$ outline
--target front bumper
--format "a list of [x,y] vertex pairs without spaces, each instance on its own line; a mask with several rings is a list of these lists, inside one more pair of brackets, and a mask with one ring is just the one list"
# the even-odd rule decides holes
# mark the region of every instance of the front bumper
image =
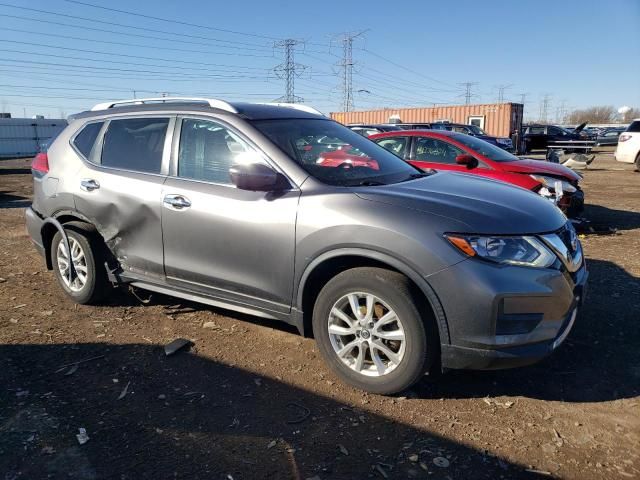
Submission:
[[[517,367],[534,363],[549,355],[561,345],[571,330],[579,314],[585,296],[588,274],[585,263],[573,274],[563,270],[529,268],[495,265],[475,259],[469,259],[428,278],[439,297],[446,315],[450,338],[450,344],[441,345],[443,369],[493,369]],[[465,298],[464,302],[459,301],[461,296]]]

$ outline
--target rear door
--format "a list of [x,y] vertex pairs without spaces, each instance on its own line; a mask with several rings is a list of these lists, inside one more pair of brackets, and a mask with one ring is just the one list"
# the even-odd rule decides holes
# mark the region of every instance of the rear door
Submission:
[[[172,130],[175,120],[172,116],[160,116],[134,116],[109,120],[102,125],[100,134],[93,148],[86,150],[85,161],[73,180],[74,197],[77,211],[89,219],[97,228],[125,271],[163,280],[164,276],[161,225],[161,191],[168,170]],[[82,129],[73,140],[78,140],[74,146],[80,155]]]
[[240,190],[230,181],[229,167],[246,159],[260,159],[266,163],[271,163],[248,139],[230,125],[209,117],[185,116],[178,121],[173,148],[171,173],[164,186],[162,216],[165,262],[167,281],[183,288],[194,290],[221,300],[277,312],[289,313],[292,296],[296,215],[300,192],[296,189],[277,193]]

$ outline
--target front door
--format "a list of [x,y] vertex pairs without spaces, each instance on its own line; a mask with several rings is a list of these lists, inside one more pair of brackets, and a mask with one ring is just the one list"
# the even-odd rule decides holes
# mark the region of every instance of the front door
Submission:
[[261,157],[261,153],[237,132],[222,123],[204,118],[183,118],[179,127],[179,144],[175,156],[175,174],[168,177],[163,188],[162,218],[166,275],[168,282],[233,303],[257,307],[278,312],[288,312],[291,304],[295,240],[295,226],[299,192],[295,189],[283,192],[256,192],[237,189],[230,180],[229,167],[248,158]]
[[467,153],[459,148],[440,139],[428,137],[415,137],[414,143],[410,160],[410,163],[419,168],[424,169],[449,170],[463,172],[468,172],[466,166],[456,164],[456,156]]

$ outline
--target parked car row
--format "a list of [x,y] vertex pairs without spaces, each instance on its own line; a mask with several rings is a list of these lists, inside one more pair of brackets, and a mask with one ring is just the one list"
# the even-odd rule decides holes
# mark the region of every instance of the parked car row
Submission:
[[[565,341],[582,306],[588,274],[581,245],[570,220],[543,196],[494,178],[537,182],[549,189],[565,183],[556,167],[512,159],[507,152],[477,138],[451,131],[386,132],[371,141],[308,107],[298,105],[230,103],[219,100],[159,98],[106,103],[71,117],[69,125],[33,162],[34,198],[25,215],[29,235],[65,294],[76,303],[95,304],[111,294],[115,286],[126,285],[285,322],[315,338],[321,355],[340,378],[359,388],[384,395],[404,390],[433,369],[502,368],[530,364],[548,355]],[[577,179],[567,178],[565,188],[576,185]],[[458,166],[478,174],[455,172]]]
[[[365,130],[360,124],[352,124],[347,126],[351,129],[366,136],[389,131],[410,130],[423,130],[427,129],[438,130],[451,131],[465,134],[479,138],[489,143],[508,151],[513,151],[513,144],[511,138],[501,137],[497,137],[489,135],[476,125],[459,124],[447,122],[434,122],[432,123],[408,123],[390,124],[370,125]],[[374,132],[373,130],[379,130]]]

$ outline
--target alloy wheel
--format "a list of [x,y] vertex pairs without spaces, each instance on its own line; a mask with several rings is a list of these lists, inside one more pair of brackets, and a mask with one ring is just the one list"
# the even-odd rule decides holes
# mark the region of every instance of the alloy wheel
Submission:
[[341,297],[333,306],[330,311],[327,326],[331,344],[340,361],[354,371],[365,376],[378,377],[388,374],[398,367],[404,357],[406,346],[405,332],[401,320],[390,306],[382,299],[368,292],[352,292]]

